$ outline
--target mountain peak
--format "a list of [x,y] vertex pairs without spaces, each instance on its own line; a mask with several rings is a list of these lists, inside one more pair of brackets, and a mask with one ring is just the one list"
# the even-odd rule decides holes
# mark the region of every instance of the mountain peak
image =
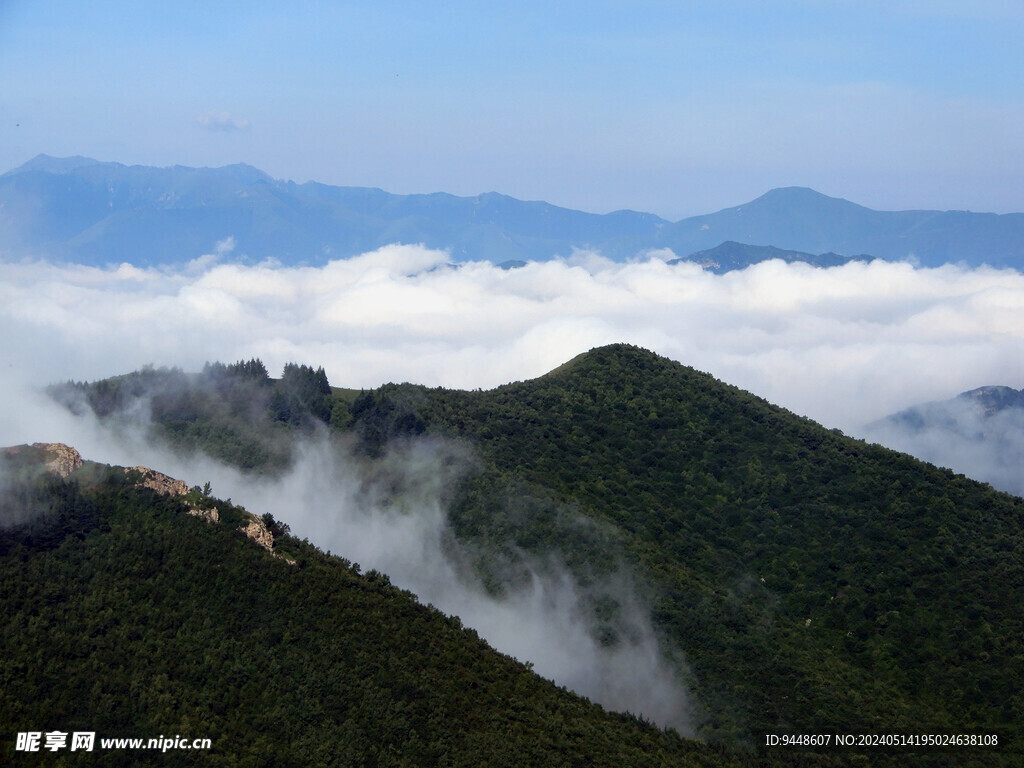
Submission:
[[1008,386],[987,385],[959,394],[958,399],[971,400],[982,408],[984,415],[988,416],[1008,408],[1024,408],[1024,390],[1019,391]]
[[55,174],[66,174],[82,167],[101,164],[97,160],[82,156],[75,156],[59,158],[44,154],[39,154],[22,165],[9,171],[3,175],[30,172],[41,172]]
[[811,208],[818,210],[827,208],[832,209],[843,207],[862,209],[864,207],[845,199],[829,196],[808,187],[791,186],[774,188],[765,193],[747,205],[763,204],[767,203],[776,206]]
[[820,198],[837,199],[840,198],[832,198],[809,187],[799,186],[774,187],[765,193],[761,197],[765,198],[776,197],[781,197],[805,199],[816,199]]
[[610,376],[614,378],[619,376],[625,371],[640,372],[663,367],[685,369],[686,367],[645,348],[631,344],[619,342],[592,348],[588,351],[579,354],[545,374],[541,378],[581,375],[585,377],[596,376],[603,377]]

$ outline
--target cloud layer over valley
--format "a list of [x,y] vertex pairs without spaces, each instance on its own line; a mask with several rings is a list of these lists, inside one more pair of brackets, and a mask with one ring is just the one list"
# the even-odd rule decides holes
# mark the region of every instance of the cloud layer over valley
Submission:
[[70,378],[93,379],[123,373],[148,363],[198,370],[206,361],[262,358],[274,376],[288,360],[324,366],[333,386],[374,387],[391,380],[461,388],[486,388],[542,374],[591,347],[614,342],[634,342],[829,425],[856,433],[863,424],[912,404],[945,398],[983,384],[1022,386],[1024,277],[1015,271],[959,268],[917,269],[906,263],[853,263],[828,270],[774,261],[716,277],[692,264],[666,265],[671,253],[656,253],[633,263],[615,264],[588,252],[507,271],[483,262],[449,268],[445,253],[398,245],[321,267],[290,268],[217,263],[217,256],[200,258],[183,271],[142,270],[126,264],[105,270],[28,261],[0,265],[0,322],[4,329],[5,377],[39,385]]
[[881,420],[869,426],[865,431],[866,438],[940,466],[947,467],[1007,492],[1024,496],[1024,408],[1014,407],[987,415],[977,403],[965,398],[956,398],[939,403],[932,403],[913,410],[922,417],[921,423],[910,423],[897,417]]

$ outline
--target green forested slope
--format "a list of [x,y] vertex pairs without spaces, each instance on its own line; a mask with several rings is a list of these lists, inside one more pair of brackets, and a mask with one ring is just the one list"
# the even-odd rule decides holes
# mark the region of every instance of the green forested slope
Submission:
[[280,379],[271,379],[262,361],[254,359],[226,365],[219,363],[207,364],[200,374],[186,374],[179,369],[146,367],[139,371],[91,383],[71,382],[50,387],[50,395],[74,412],[89,409],[102,419],[117,420],[123,426],[147,426],[154,431],[153,437],[186,454],[199,447],[209,455],[246,471],[279,471],[290,463],[293,434],[327,422],[331,419],[331,391],[324,369],[290,363],[285,366]]
[[[3,507],[33,508],[33,522],[0,531],[0,682],[0,717],[4,765],[405,766],[736,766],[752,764],[752,758],[706,747],[623,715],[610,714],[536,676],[524,666],[496,652],[458,622],[420,604],[376,573],[360,574],[357,566],[287,536],[276,545],[297,562],[272,557],[235,530],[246,519],[242,511],[217,500],[221,518],[217,525],[186,514],[182,500],[134,487],[122,471],[87,465],[75,478],[37,477],[4,486]],[[210,751],[157,754],[128,750],[28,754],[13,751],[16,731],[96,731],[97,737],[212,738]]]

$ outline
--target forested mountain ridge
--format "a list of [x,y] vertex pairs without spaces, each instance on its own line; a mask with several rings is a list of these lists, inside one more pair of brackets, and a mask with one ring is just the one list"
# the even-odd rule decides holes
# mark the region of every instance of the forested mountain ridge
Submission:
[[[110,417],[123,419],[128,412],[153,425],[159,439],[183,453],[199,447],[209,455],[245,470],[276,471],[289,463],[294,430],[305,431],[331,420],[334,401],[324,369],[295,364],[287,364],[280,379],[272,379],[261,361],[254,359],[226,365],[219,363],[207,364],[199,374],[187,374],[179,369],[149,368],[89,384],[72,382],[50,388],[51,395],[75,413],[88,409],[102,419]],[[341,412],[346,419],[349,410],[342,405]],[[144,414],[135,406],[145,403]]]
[[[624,556],[648,586],[657,629],[685,653],[687,678],[700,705],[698,732],[712,741],[756,745],[765,733],[997,733],[999,749],[939,753],[939,764],[1011,764],[1021,756],[1021,694],[1015,682],[1024,679],[1024,655],[1018,641],[1024,629],[1017,607],[1024,598],[1024,501],[886,449],[845,437],[685,366],[634,347],[616,345],[593,350],[540,378],[479,393],[390,384],[365,393],[332,390],[325,427],[354,438],[362,455],[379,457],[389,445],[428,434],[467,442],[479,456],[479,470],[462,481],[450,504],[449,523],[455,535],[488,554],[475,563],[485,580],[507,571],[491,566],[523,553],[557,552],[578,574],[600,569],[612,559]],[[599,536],[568,524],[566,511],[598,522]],[[222,411],[195,412],[195,424],[214,424]],[[89,400],[100,384],[77,386]]]
[[819,267],[832,267],[841,265],[854,260],[870,261],[872,257],[866,255],[854,256],[842,256],[832,252],[819,254],[813,254],[777,248],[773,246],[753,245],[731,241],[726,241],[713,248],[692,253],[688,257],[669,260],[669,265],[688,261],[693,262],[710,271],[721,274],[774,258],[789,263],[800,262]]

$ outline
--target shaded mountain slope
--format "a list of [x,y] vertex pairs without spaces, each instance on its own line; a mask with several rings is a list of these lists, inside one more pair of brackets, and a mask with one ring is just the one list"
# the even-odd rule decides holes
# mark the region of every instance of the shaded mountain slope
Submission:
[[1014,639],[1024,626],[1014,607],[1024,598],[1024,501],[896,453],[842,436],[693,370],[635,348],[616,346],[592,351],[548,376],[482,393],[426,392],[430,404],[418,410],[425,421],[473,439],[495,469],[489,487],[523,481],[551,489],[613,525],[658,592],[655,614],[663,629],[681,644],[694,673],[697,696],[708,708],[707,734],[728,739],[778,730],[950,729],[996,730],[1020,742],[1023,723],[1016,710],[1020,695],[1011,681],[1024,677],[1024,659]]

